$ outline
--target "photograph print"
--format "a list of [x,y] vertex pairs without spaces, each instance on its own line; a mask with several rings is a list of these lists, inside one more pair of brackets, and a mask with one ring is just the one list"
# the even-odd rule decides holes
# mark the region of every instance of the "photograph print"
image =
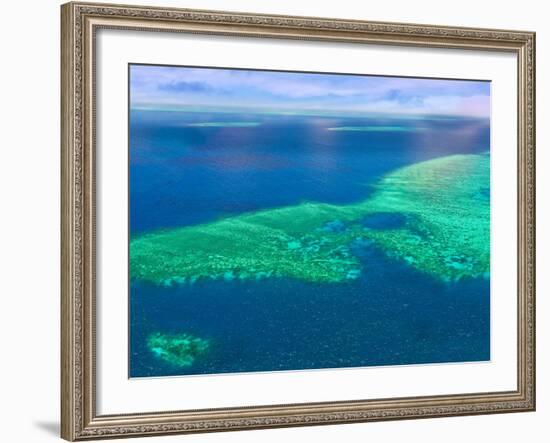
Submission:
[[129,64],[129,377],[151,377],[476,362],[490,361],[490,122],[491,82],[468,79],[449,79]]

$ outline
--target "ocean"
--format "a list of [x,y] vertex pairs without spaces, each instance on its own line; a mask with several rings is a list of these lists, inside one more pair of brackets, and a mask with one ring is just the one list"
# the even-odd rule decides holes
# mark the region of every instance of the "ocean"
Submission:
[[[358,222],[356,214],[364,210],[363,202],[378,202],[380,190],[388,181],[419,176],[439,167],[435,188],[427,191],[431,199],[449,191],[440,184],[442,171],[456,171],[456,182],[470,190],[469,175],[451,164],[443,169],[437,161],[448,158],[463,162],[487,157],[491,141],[488,120],[443,116],[407,117],[256,114],[228,112],[130,110],[130,223],[129,376],[140,377],[296,370],[414,364],[485,361],[490,359],[490,278],[479,270],[475,250],[457,254],[455,240],[442,268],[434,257],[415,257],[415,248],[396,244],[414,237],[424,248],[448,246],[441,230],[428,233],[413,211],[381,210],[378,203]],[[233,249],[243,256],[238,263],[230,257],[213,257],[217,252],[215,241],[209,243],[208,264],[199,260],[187,274],[179,257],[203,247],[202,237],[221,239],[220,252]],[[456,204],[489,204],[489,186],[476,186],[480,190],[457,201],[452,193],[443,203],[447,212],[452,198]],[[286,239],[282,252],[262,232],[273,232],[275,223],[289,225],[277,230]],[[319,255],[327,243],[331,245],[330,256],[340,267],[315,268],[310,264],[327,259]],[[470,218],[463,223],[464,244],[469,245]],[[273,254],[270,261],[258,261],[254,254]],[[305,230],[312,219],[322,221],[317,228]],[[134,260],[146,241],[151,249]],[[411,181],[411,199],[417,194],[417,181]],[[383,188],[390,200],[394,188]],[[168,242],[181,242],[177,248]]]

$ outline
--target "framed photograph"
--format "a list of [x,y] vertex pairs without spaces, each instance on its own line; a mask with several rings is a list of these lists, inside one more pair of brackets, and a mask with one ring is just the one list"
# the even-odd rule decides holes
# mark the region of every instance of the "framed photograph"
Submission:
[[535,34],[528,32],[97,4],[75,2],[62,5],[62,438],[73,440],[527,411],[535,410]]

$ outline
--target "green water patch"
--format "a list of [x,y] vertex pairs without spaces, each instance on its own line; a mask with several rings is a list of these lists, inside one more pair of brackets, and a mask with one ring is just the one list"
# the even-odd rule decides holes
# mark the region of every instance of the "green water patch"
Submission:
[[412,126],[343,126],[339,127],[331,127],[326,130],[333,131],[341,131],[364,132],[415,132],[423,130],[423,128],[416,127]]
[[[361,244],[373,244],[380,248],[391,258],[402,261],[441,280],[450,281],[471,277],[489,277],[490,219],[489,198],[477,198],[489,189],[489,157],[485,155],[455,155],[423,162],[402,168],[383,177],[376,185],[373,195],[362,202],[346,205],[307,202],[299,205],[265,210],[226,218],[215,222],[147,234],[130,241],[130,270],[132,279],[149,281],[160,285],[193,284],[203,279],[222,279],[227,281],[279,277],[289,277],[307,281],[333,283],[351,281],[360,277],[369,263],[362,263],[352,250]],[[381,222],[369,227],[368,217],[392,219],[392,214],[398,222],[390,222],[385,229]]]
[[237,121],[239,122],[208,122],[192,123],[185,125],[191,127],[213,127],[217,128],[224,127],[255,127],[260,125],[260,122],[243,122]]
[[154,333],[149,336],[147,340],[147,347],[155,356],[171,364],[183,367],[192,365],[196,359],[205,353],[209,349],[210,341],[187,334],[170,334]]

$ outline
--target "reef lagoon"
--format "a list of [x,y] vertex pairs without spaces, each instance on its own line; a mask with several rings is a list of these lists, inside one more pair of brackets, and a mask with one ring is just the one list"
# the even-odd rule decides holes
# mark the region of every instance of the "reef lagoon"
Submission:
[[133,110],[130,115],[130,377],[137,377],[481,361],[490,360],[490,186],[489,123],[487,119],[443,116],[406,117],[218,112],[203,110]]

